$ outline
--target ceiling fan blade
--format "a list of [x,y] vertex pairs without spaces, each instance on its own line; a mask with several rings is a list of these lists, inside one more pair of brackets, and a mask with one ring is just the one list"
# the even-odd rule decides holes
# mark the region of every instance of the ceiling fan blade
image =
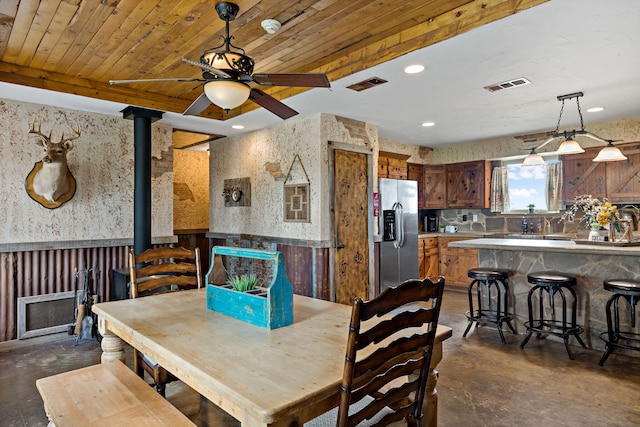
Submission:
[[109,85],[118,84],[143,83],[154,82],[165,82],[169,81],[182,82],[205,81],[203,79],[193,78],[157,78],[155,79],[144,79],[122,80],[109,80]]
[[194,61],[183,57],[182,60],[187,63],[201,68],[206,70],[215,75],[219,77],[226,78],[232,78],[232,76],[227,73],[223,71],[213,67],[205,63],[199,62]]
[[273,74],[253,74],[253,81],[261,85],[276,86],[314,87],[330,87],[330,83],[326,74],[322,73],[277,73]]
[[183,115],[198,115],[203,112],[207,108],[208,108],[211,103],[211,101],[207,98],[205,93],[202,93],[183,113]]
[[275,98],[267,94],[256,88],[252,88],[249,97],[249,99],[273,113],[283,119],[287,119],[298,114],[299,113],[281,102]]

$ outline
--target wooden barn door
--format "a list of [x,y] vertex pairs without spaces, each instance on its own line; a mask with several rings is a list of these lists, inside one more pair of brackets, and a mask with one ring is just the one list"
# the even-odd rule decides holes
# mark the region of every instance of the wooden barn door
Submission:
[[333,153],[334,169],[334,214],[333,218],[334,228],[334,285],[336,302],[350,305],[356,295],[368,300],[370,279],[369,268],[369,206],[367,154],[358,152],[335,149]]

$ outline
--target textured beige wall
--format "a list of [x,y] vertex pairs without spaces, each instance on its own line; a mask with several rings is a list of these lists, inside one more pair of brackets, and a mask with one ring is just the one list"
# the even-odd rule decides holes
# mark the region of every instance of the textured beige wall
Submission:
[[[0,177],[2,202],[0,206],[0,216],[2,223],[0,230],[0,243],[14,243],[116,239],[133,238],[133,187],[134,165],[133,121],[111,116],[0,99],[0,125],[3,130],[0,134]],[[63,130],[68,133],[67,123],[74,127],[78,122],[83,134],[74,143],[74,147],[68,154],[69,167],[77,182],[76,195],[67,203],[56,209],[50,210],[33,201],[26,192],[24,182],[35,163],[41,160],[43,152],[35,143],[35,138],[27,133],[33,117],[41,125],[43,133],[51,131],[54,141],[59,141]],[[164,173],[152,179],[152,236],[163,237],[173,235],[172,185],[173,173]],[[152,155],[160,159],[163,151],[171,150],[171,127],[155,123],[152,127]]]
[[[233,234],[240,233],[276,237],[318,241],[330,239],[329,184],[328,141],[353,145],[377,147],[377,127],[325,114],[317,114],[312,116],[285,122],[277,127],[258,131],[245,135],[213,141],[210,147],[210,232]],[[300,157],[304,171],[296,161],[289,184],[306,182],[305,170],[310,182],[310,223],[283,222],[283,207],[284,179],[297,153]],[[251,182],[251,207],[225,207],[222,195],[224,179],[249,177]]]
[[[450,145],[443,147],[435,147],[429,163],[435,164],[450,163],[486,159],[525,155],[530,148],[540,145],[543,141],[539,141],[535,143],[526,143],[521,140],[510,137]],[[596,123],[584,125],[586,130],[606,139],[620,140],[617,144],[628,142],[635,142],[640,140],[640,117],[635,117],[607,122]],[[575,138],[583,148],[604,145],[587,137],[579,136]],[[542,152],[555,150],[560,142],[554,142],[543,148]]]
[[174,150],[174,176],[173,193],[174,197],[173,206],[174,229],[178,231],[183,230],[195,230],[199,229],[208,230],[209,224],[209,158],[208,153],[180,150]]

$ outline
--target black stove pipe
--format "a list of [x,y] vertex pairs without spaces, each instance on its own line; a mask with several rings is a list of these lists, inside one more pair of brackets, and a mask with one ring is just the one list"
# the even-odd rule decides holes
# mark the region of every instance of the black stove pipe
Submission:
[[151,131],[151,123],[162,118],[163,112],[130,106],[123,110],[123,119],[134,120],[134,240],[133,249],[135,254],[140,254],[151,247],[151,231],[152,227],[151,208],[152,199],[151,184],[151,162],[152,158],[151,151],[152,144]]

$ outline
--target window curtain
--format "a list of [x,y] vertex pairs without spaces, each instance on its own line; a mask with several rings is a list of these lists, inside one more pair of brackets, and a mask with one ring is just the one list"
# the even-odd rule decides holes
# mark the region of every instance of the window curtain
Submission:
[[508,183],[507,166],[502,166],[500,167],[493,167],[492,174],[490,196],[491,207],[490,208],[492,212],[504,212],[509,210],[509,200]]
[[547,207],[548,211],[559,211],[565,207],[562,200],[562,162],[560,161],[555,163],[547,163],[546,167],[547,171],[546,177],[547,175],[546,183],[547,187],[546,196]]

